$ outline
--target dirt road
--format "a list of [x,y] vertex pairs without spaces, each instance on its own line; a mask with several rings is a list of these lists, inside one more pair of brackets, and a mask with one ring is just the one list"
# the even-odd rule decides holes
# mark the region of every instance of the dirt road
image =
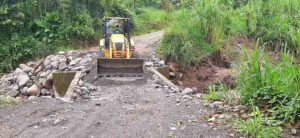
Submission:
[[[71,103],[67,103],[63,102],[58,99],[46,98],[38,98],[34,100],[24,102],[18,105],[10,106],[0,106],[0,137],[20,137],[24,138],[59,137],[64,138],[68,137],[85,138],[112,138],[127,137],[131,138],[140,137],[153,138],[162,137],[197,138],[202,137],[206,138],[227,137],[226,133],[220,130],[213,131],[203,120],[203,116],[209,112],[204,107],[201,102],[194,99],[191,100],[185,99],[178,93],[170,93],[168,89],[163,88],[157,88],[157,86],[153,81],[153,74],[146,72],[145,78],[101,78],[97,80],[93,80],[94,85],[98,87],[98,91],[91,94],[91,99],[84,101],[78,101]],[[156,32],[137,37],[134,37],[139,53],[146,58],[152,55],[154,48],[152,47],[162,36],[164,32]]]

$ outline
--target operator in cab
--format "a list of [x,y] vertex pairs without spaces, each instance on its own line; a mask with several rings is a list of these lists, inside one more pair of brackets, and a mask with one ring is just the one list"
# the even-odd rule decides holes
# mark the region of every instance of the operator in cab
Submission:
[[114,34],[122,34],[122,30],[118,24],[117,23],[115,30],[114,29]]

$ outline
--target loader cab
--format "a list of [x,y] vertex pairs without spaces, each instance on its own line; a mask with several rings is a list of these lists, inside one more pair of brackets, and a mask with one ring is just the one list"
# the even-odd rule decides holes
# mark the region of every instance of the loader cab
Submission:
[[130,35],[132,27],[130,20],[130,18],[112,17],[105,17],[103,18],[104,36],[104,44],[105,48],[109,48],[111,36],[115,34],[123,34],[125,40],[126,38],[129,42],[129,46],[131,43]]
[[133,55],[135,49],[134,46],[134,42],[131,40],[130,35],[131,27],[130,22],[130,18],[114,17],[104,17],[103,19],[104,33],[104,38],[100,40],[100,56],[103,57],[103,56],[107,58],[131,58]]
[[115,25],[117,26],[114,28],[113,34],[123,34],[124,31],[121,29],[119,25]]

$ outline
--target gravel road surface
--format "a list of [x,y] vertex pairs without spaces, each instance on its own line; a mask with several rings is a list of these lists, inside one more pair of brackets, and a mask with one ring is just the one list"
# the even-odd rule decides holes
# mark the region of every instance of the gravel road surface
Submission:
[[[0,138],[16,137],[27,138],[42,138],[46,137],[53,138],[135,138],[162,138],[166,137],[191,138],[219,138],[227,137],[226,133],[220,129],[215,131],[203,121],[203,116],[209,112],[200,101],[194,98],[193,99],[183,98],[180,93],[171,93],[168,88],[158,87],[152,74],[146,70],[146,75],[142,78],[100,78],[91,82],[98,88],[98,92],[92,92],[90,100],[81,100],[70,103],[64,102],[58,99],[48,98],[39,98],[29,101],[25,101],[17,105],[4,106],[0,106]],[[145,58],[149,58],[153,54],[155,43],[163,36],[163,32],[156,32],[140,36],[134,37],[137,51]]]

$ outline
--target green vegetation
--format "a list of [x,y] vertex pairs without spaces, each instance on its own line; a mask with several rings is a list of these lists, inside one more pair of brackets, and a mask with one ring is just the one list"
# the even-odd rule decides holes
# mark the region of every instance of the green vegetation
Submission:
[[175,16],[166,32],[166,34],[159,47],[158,52],[171,60],[175,60],[183,66],[188,66],[197,64],[203,60],[203,59],[216,51],[222,46],[224,38],[227,38],[234,34],[245,35],[260,40],[260,45],[267,47],[271,50],[280,50],[286,47],[292,51],[295,51],[300,45],[300,2],[297,0],[251,0],[253,1],[245,0],[204,0],[198,1],[190,0],[186,0],[175,6],[177,10],[172,16]]
[[[240,96],[241,103],[255,107],[252,112],[256,114],[250,120],[237,122],[241,132],[253,137],[279,137],[281,131],[278,127],[270,125],[263,127],[262,122],[275,119],[280,124],[293,122],[300,119],[300,68],[294,58],[298,53],[300,46],[300,0],[294,0],[179,0],[172,1],[168,0],[99,0],[95,1],[87,0],[80,0],[76,1],[66,0],[57,1],[41,0],[13,1],[3,0],[0,4],[0,72],[7,72],[13,69],[23,60],[47,55],[62,49],[72,49],[84,46],[100,37],[102,30],[102,16],[116,16],[131,17],[136,25],[132,33],[137,34],[145,33],[156,30],[165,29],[166,33],[156,50],[160,54],[184,67],[194,66],[199,64],[204,59],[221,49],[230,40],[232,35],[241,35],[258,41],[258,45],[251,54],[245,49],[244,60],[239,69],[238,86],[235,91],[228,89],[221,84],[209,86],[209,93],[202,98],[206,100],[222,100],[229,103]],[[265,53],[265,49],[281,53],[276,61]]]
[[161,42],[158,48],[158,52],[164,55],[168,58],[172,60],[178,61],[182,65],[187,66],[196,64],[200,62],[204,58],[208,56],[215,51],[220,48],[222,42],[224,31],[224,22],[227,21],[226,17],[223,12],[223,5],[216,1],[205,0],[197,3],[197,7],[196,5],[194,9],[195,10],[181,9],[173,14],[174,18],[167,31],[165,36]]
[[227,90],[226,86],[219,82],[218,84],[212,84],[208,86],[208,94],[207,94],[203,96],[203,100],[209,101],[207,100],[220,101],[224,99],[224,97],[225,93],[228,92],[228,88]]
[[6,105],[17,104],[21,102],[21,101],[20,97],[15,98],[7,96],[4,96],[0,95],[0,105]]
[[275,119],[279,119],[283,122],[292,122],[295,120],[300,119],[300,66],[295,64],[293,59],[290,55],[285,52],[282,52],[281,59],[278,63],[274,64],[270,61],[268,56],[264,54],[263,50],[255,49],[252,55],[250,57],[245,49],[245,59],[244,63],[240,69],[239,80],[238,84],[239,84],[238,90],[239,89],[241,93],[241,102],[244,104],[249,103],[249,99],[253,100],[254,104],[262,107],[267,107],[269,115]]
[[202,99],[205,101],[222,101],[226,103],[226,104],[233,105],[237,103],[240,97],[238,92],[234,90],[229,89],[226,85],[220,82],[216,83],[215,83],[208,86],[208,90],[207,94],[203,95]]
[[250,3],[244,7],[247,17],[247,28],[249,35],[253,35],[261,40],[261,44],[272,47],[273,50],[277,47],[281,48],[286,46],[290,49],[294,49],[300,46],[299,44],[300,18],[300,1],[296,0],[269,0],[265,1],[261,0],[256,0],[249,2]]
[[166,11],[162,10],[159,10],[151,8],[146,8],[148,9],[143,9],[140,14],[136,15],[133,16],[135,20],[134,19],[135,26],[134,33],[136,34],[147,33],[153,31],[160,30],[166,27],[171,19]]
[[136,23],[135,33],[144,33],[153,30],[163,29],[167,24],[168,18],[166,11],[172,10],[172,5],[169,0],[159,1],[161,0],[133,0],[93,0],[79,0],[75,1],[69,0],[54,1],[46,0],[35,0],[17,1],[5,0],[0,2],[0,60],[0,72],[7,72],[13,70],[18,64],[24,60],[45,56],[55,52],[61,49],[72,49],[79,48],[83,46],[87,46],[90,42],[96,41],[101,35],[102,31],[102,18],[105,16],[115,16],[130,17],[137,22]]
[[[239,70],[238,87],[235,91],[240,92],[241,103],[248,105],[251,103],[259,108],[265,113],[264,117],[258,116],[250,120],[239,123],[241,131],[246,133],[254,137],[280,137],[280,132],[277,127],[266,127],[261,124],[262,119],[279,121],[279,124],[286,123],[292,123],[300,119],[300,71],[299,65],[296,64],[294,56],[297,56],[300,46],[300,2],[297,0],[205,0],[198,1],[192,0],[185,0],[173,7],[177,10],[172,15],[172,21],[166,31],[166,34],[158,47],[157,52],[162,55],[184,67],[194,66],[200,63],[204,59],[211,55],[215,52],[221,50],[221,47],[234,35],[242,35],[257,40],[259,47],[258,46],[250,56],[248,51],[244,52],[245,57],[244,62]],[[209,91],[207,95],[203,96],[203,100],[224,100],[229,95],[228,90],[220,89],[216,85],[209,86]],[[264,51],[269,50],[281,53],[278,57],[278,60],[274,61],[274,57],[269,57]],[[260,112],[256,108],[253,112]]]
[[277,126],[273,126],[270,124],[267,123],[271,121],[270,120],[266,118],[264,118],[262,114],[256,106],[253,110],[252,114],[253,118],[246,120],[248,121],[241,120],[237,121],[238,128],[238,132],[239,131],[244,134],[245,137],[265,138],[277,138],[281,137],[281,134],[283,130],[279,127]]

